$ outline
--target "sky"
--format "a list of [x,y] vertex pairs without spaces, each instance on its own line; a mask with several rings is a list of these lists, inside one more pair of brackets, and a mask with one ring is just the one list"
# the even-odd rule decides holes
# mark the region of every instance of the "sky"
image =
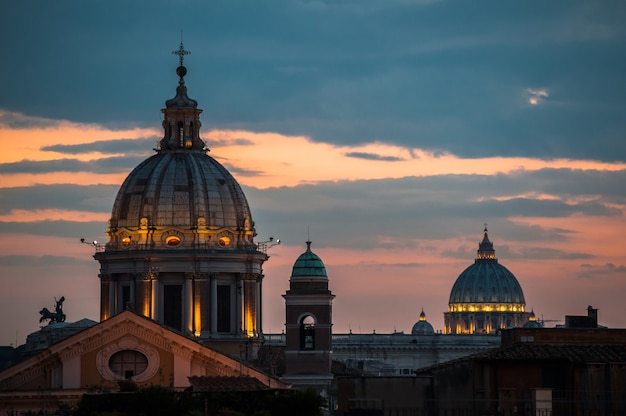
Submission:
[[39,328],[39,311],[64,295],[67,320],[99,319],[99,278],[92,246],[79,243],[81,238],[106,242],[105,230],[117,190],[132,168],[151,155],[162,134],[160,109],[176,94],[178,57],[170,53],[185,41],[188,93],[203,108],[201,134],[216,159],[230,170],[246,192],[258,234],[256,241],[280,238],[264,267],[263,332],[276,334],[284,328],[284,300],[292,265],[306,247],[307,238],[326,265],[333,294],[333,332],[371,333],[410,332],[422,309],[436,330],[441,330],[451,288],[459,274],[473,262],[486,223],[500,263],[514,273],[523,288],[527,307],[550,327],[563,322],[565,315],[585,315],[588,304],[599,309],[599,324],[626,329],[626,52],[626,1],[549,1],[348,0],[326,1],[286,0],[250,1],[151,0],[92,2],[77,0],[50,2],[29,0],[5,4],[0,20],[0,268],[0,345],[18,345]]

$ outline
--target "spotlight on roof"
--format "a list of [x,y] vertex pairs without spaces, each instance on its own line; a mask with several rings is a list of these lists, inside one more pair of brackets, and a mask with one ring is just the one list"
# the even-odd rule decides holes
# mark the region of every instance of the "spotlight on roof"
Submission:
[[100,244],[95,240],[91,241],[93,242],[88,242],[84,239],[86,238],[81,238],[80,241],[83,244],[89,245],[95,247],[97,250],[101,248],[102,245],[98,245]]
[[270,236],[267,241],[262,241],[257,244],[259,251],[266,253],[266,251],[270,248],[280,244],[281,240],[280,239],[276,239],[272,236]]

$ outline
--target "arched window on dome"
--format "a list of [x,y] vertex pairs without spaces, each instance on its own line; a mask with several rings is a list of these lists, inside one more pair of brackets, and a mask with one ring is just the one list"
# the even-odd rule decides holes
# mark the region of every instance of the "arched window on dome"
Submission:
[[300,321],[300,350],[315,350],[315,318],[311,315],[305,315]]

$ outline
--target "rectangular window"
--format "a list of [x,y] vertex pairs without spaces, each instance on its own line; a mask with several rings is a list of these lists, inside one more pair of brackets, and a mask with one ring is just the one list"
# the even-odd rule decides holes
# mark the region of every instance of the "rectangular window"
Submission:
[[122,311],[128,309],[132,309],[131,307],[130,290],[130,286],[127,285],[122,287],[122,301],[120,306]]
[[164,285],[163,290],[163,309],[164,319],[163,321],[165,325],[180,331],[182,330],[182,285]]
[[228,285],[217,285],[217,332],[231,332],[231,287]]

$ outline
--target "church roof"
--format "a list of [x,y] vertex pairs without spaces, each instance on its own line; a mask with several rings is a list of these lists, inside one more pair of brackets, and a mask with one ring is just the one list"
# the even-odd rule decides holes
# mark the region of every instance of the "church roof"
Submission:
[[470,303],[525,304],[523,292],[519,283],[515,276],[495,258],[495,251],[493,247],[493,243],[489,240],[487,228],[485,227],[483,240],[480,244],[475,262],[464,270],[457,279],[450,293],[449,304]]

